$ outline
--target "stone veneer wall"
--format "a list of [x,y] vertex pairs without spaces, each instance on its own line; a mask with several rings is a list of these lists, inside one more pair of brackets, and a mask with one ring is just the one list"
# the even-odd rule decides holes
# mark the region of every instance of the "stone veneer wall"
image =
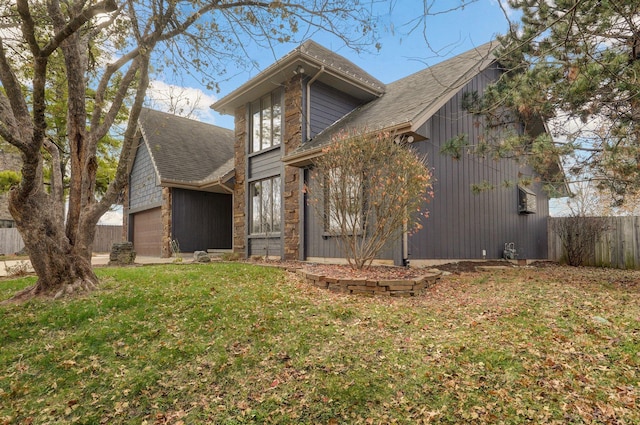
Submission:
[[295,272],[300,276],[308,283],[314,286],[336,292],[358,295],[381,295],[401,297],[406,296],[414,296],[422,294],[425,290],[436,284],[442,273],[426,273],[422,276],[411,279],[386,280],[382,279],[350,278],[351,279],[329,277],[309,272],[303,269],[300,269]]
[[[284,184],[283,198],[284,212],[284,260],[300,260],[300,214],[300,182],[302,175],[302,170],[296,167],[285,166],[283,178]],[[301,75],[296,75],[285,84],[285,97],[284,102],[285,118],[284,141],[284,157],[302,144],[302,130],[303,122],[302,103],[304,82]]]
[[167,187],[162,187],[162,204],[161,208],[162,230],[161,258],[168,258],[172,255],[170,246],[171,242],[171,237],[172,231],[171,227],[172,217],[172,189]]
[[246,217],[246,198],[245,194],[246,168],[246,139],[247,135],[246,106],[243,106],[235,110],[235,128],[234,132],[235,136],[234,148],[235,156],[235,185],[233,197],[233,251],[242,254],[247,255],[245,243],[245,236],[248,217]]

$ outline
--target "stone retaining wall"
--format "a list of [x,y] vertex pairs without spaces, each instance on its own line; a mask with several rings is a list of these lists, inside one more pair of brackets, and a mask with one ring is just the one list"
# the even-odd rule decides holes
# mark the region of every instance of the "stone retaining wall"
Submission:
[[434,285],[440,277],[442,273],[427,273],[419,277],[405,280],[380,280],[359,278],[343,279],[328,277],[311,273],[303,269],[300,269],[295,272],[310,284],[314,286],[335,292],[373,296],[374,295],[397,296],[415,296],[421,294],[428,288]]

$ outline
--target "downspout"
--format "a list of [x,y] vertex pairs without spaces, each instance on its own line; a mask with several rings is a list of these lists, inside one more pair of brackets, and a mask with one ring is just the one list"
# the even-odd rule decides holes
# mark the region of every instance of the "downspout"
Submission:
[[407,223],[403,223],[402,236],[402,262],[404,267],[409,267],[410,265],[409,254],[408,238],[409,239],[408,231],[408,227]]
[[322,65],[319,71],[307,82],[306,87],[306,139],[310,141],[311,125],[310,121],[311,107],[310,97],[311,91],[311,84],[325,71],[325,67],[326,66]]

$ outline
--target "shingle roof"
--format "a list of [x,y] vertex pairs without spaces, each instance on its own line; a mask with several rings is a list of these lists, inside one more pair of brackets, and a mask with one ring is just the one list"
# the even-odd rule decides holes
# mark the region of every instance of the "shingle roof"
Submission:
[[307,40],[287,56],[295,54],[298,52],[304,56],[305,55],[318,61],[329,67],[333,70],[360,81],[380,91],[384,91],[385,87],[384,83],[372,76],[361,68],[342,56],[326,48],[311,40]]
[[162,182],[181,182],[187,184],[201,184],[207,181],[213,181],[233,170],[234,142],[234,136],[231,130],[166,113],[144,108],[139,116],[139,126],[156,168]]
[[371,100],[383,94],[386,86],[380,81],[352,62],[311,40],[307,40],[284,56],[266,68],[257,75],[210,106],[218,112],[230,114],[239,106],[252,101],[269,92],[289,79],[302,68],[307,76],[313,78],[317,77],[321,81],[363,100]]
[[491,53],[497,44],[487,43],[457,56],[396,81],[387,85],[384,95],[354,110],[296,150],[292,155],[296,155],[322,146],[330,142],[332,135],[341,130],[352,128],[364,128],[372,131],[409,126],[414,128],[422,124],[463,87],[471,78],[491,64],[495,59]]

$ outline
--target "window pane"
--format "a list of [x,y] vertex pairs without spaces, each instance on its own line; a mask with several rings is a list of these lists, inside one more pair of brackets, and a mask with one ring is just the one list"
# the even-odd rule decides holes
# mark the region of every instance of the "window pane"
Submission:
[[360,199],[361,183],[361,178],[357,176],[353,176],[343,175],[342,170],[338,169],[334,169],[329,171],[327,178],[327,187],[325,205],[325,228],[327,231],[338,232],[342,230],[342,225],[344,225],[344,229],[349,232],[361,230],[361,216],[362,200]]
[[250,234],[266,234],[279,233],[281,230],[281,190],[280,185],[281,179],[278,175],[277,177],[256,182],[250,184],[251,196],[251,223]]
[[257,182],[250,185],[250,189],[252,196],[251,200],[252,204],[252,214],[251,221],[252,219],[251,233],[260,233],[261,231],[261,182]]
[[272,182],[272,217],[273,217],[272,226],[274,232],[280,232],[281,228],[281,198],[280,177],[275,177]]
[[273,200],[272,189],[272,180],[265,180],[262,182],[263,186],[263,192],[262,207],[263,215],[262,220],[263,232],[267,233],[271,232],[272,226],[272,204]]
[[256,152],[261,150],[261,117],[260,102],[258,101],[252,103],[251,107],[252,115],[252,148],[251,152]]
[[272,113],[271,108],[271,96],[269,95],[262,98],[262,148],[263,149],[267,148],[271,146],[271,117]]
[[272,116],[273,114],[272,127],[272,136],[273,134],[272,143],[273,147],[281,143],[281,134],[282,116],[282,112],[280,102],[280,93],[279,91],[274,94],[273,99]]

